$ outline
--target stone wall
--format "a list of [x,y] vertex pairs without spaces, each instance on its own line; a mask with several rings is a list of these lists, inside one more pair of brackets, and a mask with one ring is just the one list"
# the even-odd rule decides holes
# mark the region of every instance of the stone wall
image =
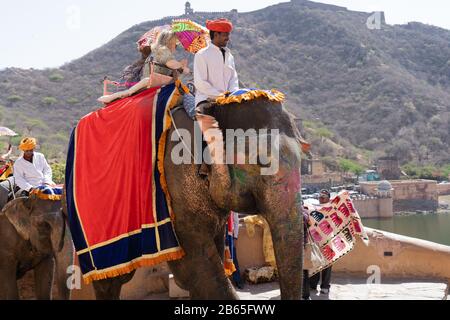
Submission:
[[446,183],[444,184],[439,184],[437,185],[438,191],[438,195],[450,195],[450,183]]
[[[333,271],[360,274],[369,277],[372,273],[368,274],[369,268],[379,268],[382,282],[384,277],[405,277],[419,279],[436,279],[450,281],[450,247],[424,240],[404,236],[365,227],[369,237],[369,245],[367,246],[358,239],[353,250],[333,265]],[[251,239],[247,234],[245,226],[243,226],[236,244],[238,258],[241,272],[250,267],[260,267],[265,265],[262,249],[262,230],[259,226],[255,226],[256,233]]]
[[[437,210],[438,206],[438,186],[436,181],[432,180],[390,180],[393,189],[392,193],[393,203],[393,212],[422,210],[431,211]],[[361,182],[360,184],[362,193],[373,196],[377,194],[376,188],[379,182]]]
[[239,265],[242,276],[245,270],[245,269],[253,267],[260,267],[265,265],[265,261],[263,251],[263,228],[256,224],[254,228],[255,232],[253,236],[249,236],[246,229],[245,224],[241,223],[240,226],[238,239],[235,244],[236,248]]
[[394,212],[404,212],[425,211],[435,212],[438,208],[438,201],[433,200],[419,199],[411,199],[409,200],[398,200],[394,201],[394,207],[393,205]]
[[338,173],[323,173],[325,174],[315,175],[302,175],[302,187],[309,188],[307,187],[322,188],[329,188],[331,184],[332,185],[341,185],[343,182],[342,176]]
[[365,228],[370,239],[369,246],[365,246],[362,241],[358,240],[354,249],[351,253],[344,257],[333,266],[333,271],[340,272],[349,272],[370,275],[373,273],[368,273],[368,268],[372,266],[381,270],[381,283],[384,277],[413,277],[416,279],[438,279],[450,281],[450,247],[432,242],[378,230],[369,228]]
[[393,198],[389,197],[380,198],[382,197],[359,196],[361,197],[356,197],[352,198],[353,203],[358,213],[361,218],[387,218],[393,216]]

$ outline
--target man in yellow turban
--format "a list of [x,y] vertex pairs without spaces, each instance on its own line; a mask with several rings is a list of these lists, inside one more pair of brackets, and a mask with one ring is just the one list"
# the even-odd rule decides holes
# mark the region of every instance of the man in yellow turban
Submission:
[[27,195],[30,191],[32,189],[44,184],[51,185],[55,183],[52,180],[52,171],[43,154],[34,151],[37,143],[36,139],[32,137],[26,137],[21,140],[19,147],[19,149],[24,152],[22,156],[18,158],[14,164],[14,176],[16,185],[20,187],[22,195]]

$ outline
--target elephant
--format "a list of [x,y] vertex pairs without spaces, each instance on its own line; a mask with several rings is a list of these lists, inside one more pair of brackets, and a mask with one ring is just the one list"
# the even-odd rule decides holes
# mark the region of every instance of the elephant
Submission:
[[37,299],[47,300],[51,298],[53,279],[56,270],[57,299],[65,300],[69,299],[70,291],[66,283],[67,279],[67,268],[73,264],[73,247],[69,229],[66,225],[66,217],[62,209],[61,201],[43,200],[33,194],[28,197],[19,197],[7,203],[0,214],[0,238],[2,239],[0,249],[0,299],[19,299],[17,280],[23,277],[30,270],[34,270],[35,293]]
[[0,183],[0,210],[5,206],[8,201],[12,200],[14,196],[13,195],[14,191],[15,192],[19,190],[15,184],[14,179],[13,177],[9,177],[9,178],[1,182]]
[[[172,112],[172,118],[175,125],[168,131],[164,160],[164,169],[172,207],[175,214],[174,227],[179,243],[186,253],[184,257],[178,260],[167,262],[177,284],[190,292],[191,299],[238,299],[237,294],[224,272],[223,263],[225,227],[230,210],[242,213],[259,213],[268,221],[272,235],[281,291],[281,299],[301,299],[303,268],[303,223],[301,206],[300,166],[302,139],[293,117],[280,102],[276,102],[263,98],[258,98],[253,100],[225,105],[213,105],[204,111],[206,115],[214,116],[225,137],[226,129],[254,129],[262,139],[261,130],[279,130],[279,167],[273,175],[261,175],[261,169],[268,167],[267,158],[272,164],[278,159],[267,157],[265,159],[258,148],[258,163],[250,164],[228,164],[214,163],[210,165],[207,177],[199,175],[200,163],[190,163],[174,164],[172,153],[179,149],[181,131],[190,133],[194,137],[194,127],[199,125],[190,119],[183,108],[175,108]],[[121,285],[132,278],[132,274],[94,281],[94,290],[98,299],[119,299]],[[194,151],[194,138],[183,143],[191,143],[190,148]],[[267,139],[275,139],[274,133],[266,134]],[[225,148],[231,148],[227,139],[224,144]],[[245,157],[249,157],[249,148],[246,148]]]

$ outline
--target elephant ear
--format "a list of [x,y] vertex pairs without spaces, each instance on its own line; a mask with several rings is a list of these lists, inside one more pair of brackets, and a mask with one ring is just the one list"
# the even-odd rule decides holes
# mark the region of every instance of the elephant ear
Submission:
[[30,240],[31,223],[30,219],[31,213],[31,203],[29,199],[24,197],[20,197],[8,203],[2,210],[2,214],[5,214],[9,221],[15,228],[21,237],[26,240]]

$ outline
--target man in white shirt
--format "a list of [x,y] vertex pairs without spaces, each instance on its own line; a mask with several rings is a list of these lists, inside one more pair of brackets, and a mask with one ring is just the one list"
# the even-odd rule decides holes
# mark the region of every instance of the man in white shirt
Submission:
[[36,144],[36,138],[29,137],[22,139],[22,140],[18,148],[23,151],[23,155],[16,160],[14,164],[14,168],[13,172],[16,184],[20,189],[19,193],[22,195],[28,195],[31,190],[41,185],[53,185],[51,168],[48,164],[43,154],[34,151]]
[[[226,47],[228,43],[230,34],[233,28],[232,23],[226,19],[219,19],[215,20],[207,20],[206,26],[210,33],[211,42],[208,47],[202,49],[195,54],[194,61],[194,75],[196,118],[207,144],[213,163],[221,163],[222,153],[218,152],[211,152],[223,144],[223,138],[217,122],[214,117],[204,114],[204,109],[210,107],[210,102],[215,100],[218,96],[227,91],[236,91],[239,87],[238,76],[235,67],[234,59],[229,49]],[[202,164],[199,171],[200,175],[207,175],[208,169],[204,162]]]
[[226,19],[218,19],[213,21],[207,20],[206,25],[207,29],[210,30],[210,35],[212,42],[209,46],[201,50],[195,54],[194,63],[194,83],[196,90],[195,104],[198,112],[202,113],[205,106],[208,107],[208,100],[213,100],[226,91],[234,91],[239,88],[238,79],[233,56],[228,48],[226,47],[233,27],[232,23]]

